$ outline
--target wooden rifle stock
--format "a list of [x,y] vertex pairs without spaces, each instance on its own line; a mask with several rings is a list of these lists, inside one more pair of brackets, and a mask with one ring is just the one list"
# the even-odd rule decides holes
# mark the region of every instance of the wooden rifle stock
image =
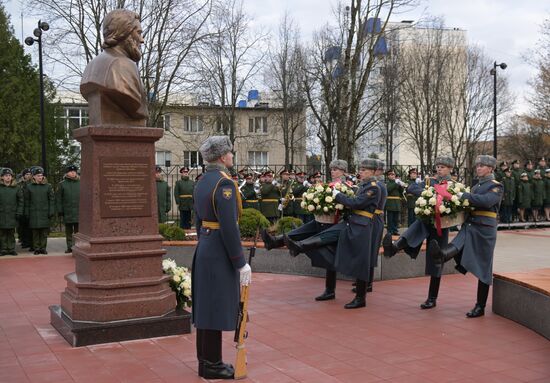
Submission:
[[[234,379],[242,379],[247,377],[247,366],[245,340],[248,336],[248,332],[246,330],[246,326],[248,319],[248,308],[249,286],[241,286],[239,309],[237,321],[237,326],[235,333],[234,341],[236,342],[237,353],[235,366]],[[248,262],[250,266],[252,259],[255,255],[257,241],[259,234],[259,228],[258,226],[253,246],[250,249]]]

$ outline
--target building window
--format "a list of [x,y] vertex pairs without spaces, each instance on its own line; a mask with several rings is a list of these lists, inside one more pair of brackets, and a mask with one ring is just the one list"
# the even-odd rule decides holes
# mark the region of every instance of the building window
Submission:
[[203,130],[203,123],[200,117],[198,116],[184,116],[183,119],[183,128],[185,132],[202,132]]
[[170,129],[170,115],[168,114],[163,114],[165,115],[160,115],[157,121],[157,128],[160,128],[166,131],[169,131]]
[[171,152],[169,151],[156,151],[156,165],[159,166],[170,166],[171,162]]
[[224,124],[221,118],[218,118],[215,123],[215,128],[216,132],[220,133],[224,131]]
[[267,133],[268,125],[267,121],[267,117],[255,117],[253,118],[249,118],[249,133]]
[[203,160],[201,155],[199,151],[184,151],[183,154],[183,165],[191,168],[195,168],[200,166],[203,165]]
[[68,134],[73,130],[89,124],[88,107],[82,107],[68,106],[64,108],[64,114],[62,118],[65,119],[65,127]]
[[249,151],[248,154],[248,162],[249,166],[266,166],[268,163],[268,152],[266,151]]

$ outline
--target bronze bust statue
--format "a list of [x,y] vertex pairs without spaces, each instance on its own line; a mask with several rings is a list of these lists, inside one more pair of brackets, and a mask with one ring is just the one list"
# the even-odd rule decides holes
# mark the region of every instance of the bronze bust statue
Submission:
[[136,63],[141,59],[140,46],[143,42],[142,31],[138,15],[134,12],[123,9],[117,9],[107,14],[103,24],[103,51],[88,64],[84,72],[80,86],[81,95],[89,102],[90,125],[119,125],[143,127],[146,123],[148,114],[146,97]]

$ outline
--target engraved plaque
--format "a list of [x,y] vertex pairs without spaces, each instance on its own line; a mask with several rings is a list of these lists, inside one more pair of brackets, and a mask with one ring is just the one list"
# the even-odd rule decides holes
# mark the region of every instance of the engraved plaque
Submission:
[[100,214],[102,218],[125,217],[138,217],[151,216],[151,202],[154,197],[151,192],[151,179],[153,176],[148,157],[102,157],[99,159],[100,169]]

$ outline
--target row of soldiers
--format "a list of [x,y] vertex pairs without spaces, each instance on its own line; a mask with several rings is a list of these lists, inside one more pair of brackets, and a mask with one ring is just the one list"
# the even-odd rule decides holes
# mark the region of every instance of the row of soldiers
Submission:
[[500,216],[501,223],[510,223],[516,221],[525,222],[531,215],[534,222],[545,219],[550,222],[550,170],[547,166],[544,156],[538,162],[537,167],[530,161],[525,162],[523,170],[520,166],[519,160],[513,161],[510,166],[505,160],[499,164],[499,170],[495,172],[495,178],[504,185],[504,195],[501,207]]
[[45,176],[43,168],[36,166],[24,169],[21,173],[19,183],[16,179],[14,172],[9,168],[1,168],[0,175],[0,255],[17,255],[15,248],[15,231],[17,231],[21,247],[37,254],[47,254],[47,240],[50,228],[51,220],[56,213],[64,223],[66,233],[67,253],[72,252],[73,236],[78,230],[80,187],[80,180],[77,173],[78,167],[71,165],[66,168],[66,173],[63,180],[59,184],[55,193],[51,185]]

